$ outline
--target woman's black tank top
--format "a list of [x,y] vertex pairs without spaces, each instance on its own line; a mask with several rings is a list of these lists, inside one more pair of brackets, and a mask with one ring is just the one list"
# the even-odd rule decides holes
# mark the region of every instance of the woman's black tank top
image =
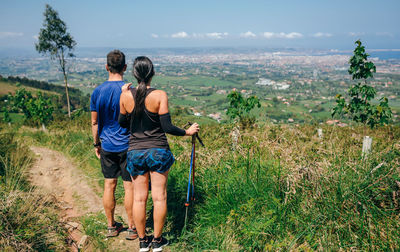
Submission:
[[[169,146],[166,135],[161,126],[159,115],[158,113],[153,113],[147,110],[144,105],[144,109],[140,116],[134,116],[133,111],[130,115],[130,129],[129,150],[139,150],[143,149],[156,148],[169,149]],[[148,88],[146,91],[145,97],[156,89],[152,88]],[[134,98],[136,93],[136,88],[130,89]]]

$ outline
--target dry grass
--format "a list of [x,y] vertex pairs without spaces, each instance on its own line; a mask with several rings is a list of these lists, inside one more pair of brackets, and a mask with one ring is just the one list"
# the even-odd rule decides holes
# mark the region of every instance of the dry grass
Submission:
[[32,159],[29,149],[15,138],[15,133],[0,131],[0,221],[0,250],[5,251],[63,251],[67,250],[67,246],[65,242],[66,233],[62,223],[59,222],[55,202],[53,198],[40,193],[30,186],[27,180],[27,173],[28,169],[32,163]]
[[[189,212],[189,220],[186,232],[182,232],[185,200],[191,147],[190,138],[169,137],[170,145],[177,161],[170,171],[168,189],[169,212],[165,231],[177,241],[172,249],[178,251],[216,251],[250,250],[254,251],[277,250],[323,250],[327,248],[334,250],[397,250],[400,246],[399,206],[400,202],[400,126],[384,127],[372,130],[361,127],[339,127],[323,125],[260,125],[253,129],[242,131],[235,149],[230,134],[236,125],[204,125],[200,132],[206,147],[197,146],[196,175],[196,202]],[[53,124],[48,134],[33,132],[27,134],[40,143],[60,149],[83,162],[90,162],[92,158],[89,118],[82,118],[67,124]],[[363,134],[373,137],[373,151],[367,158],[362,158],[361,150]],[[325,135],[321,140],[317,136],[317,130],[321,126]]]
[[[8,93],[14,94],[15,92],[18,88],[15,84],[10,84],[6,82],[0,81],[0,96],[6,95],[10,94]],[[30,87],[22,86],[23,87],[28,91],[32,92],[33,95],[36,96],[36,92],[40,92],[51,95],[61,96],[62,95],[56,92],[44,90],[39,89]]]

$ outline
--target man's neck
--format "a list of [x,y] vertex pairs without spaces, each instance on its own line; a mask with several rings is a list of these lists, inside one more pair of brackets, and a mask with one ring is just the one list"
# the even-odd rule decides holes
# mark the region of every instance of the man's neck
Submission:
[[108,81],[122,81],[123,79],[123,74],[117,73],[113,73],[109,72],[109,76]]

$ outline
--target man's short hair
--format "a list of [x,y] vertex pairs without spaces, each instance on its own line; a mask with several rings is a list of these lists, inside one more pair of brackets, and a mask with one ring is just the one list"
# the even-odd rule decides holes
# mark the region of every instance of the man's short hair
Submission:
[[125,54],[118,50],[113,50],[107,54],[107,64],[108,68],[111,73],[120,73],[122,72],[124,67],[125,67]]

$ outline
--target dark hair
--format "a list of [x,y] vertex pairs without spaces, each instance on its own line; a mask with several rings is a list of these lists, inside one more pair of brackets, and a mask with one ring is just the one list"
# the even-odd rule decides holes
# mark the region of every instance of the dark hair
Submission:
[[107,64],[108,68],[111,73],[121,73],[123,70],[125,66],[125,54],[118,50],[113,50],[107,54]]
[[146,89],[146,84],[147,86],[150,82],[155,73],[152,61],[147,57],[145,56],[139,56],[134,60],[133,67],[133,75],[137,80],[139,85],[138,85],[134,99],[135,100],[134,115],[139,115],[143,112],[144,108],[144,104]]

